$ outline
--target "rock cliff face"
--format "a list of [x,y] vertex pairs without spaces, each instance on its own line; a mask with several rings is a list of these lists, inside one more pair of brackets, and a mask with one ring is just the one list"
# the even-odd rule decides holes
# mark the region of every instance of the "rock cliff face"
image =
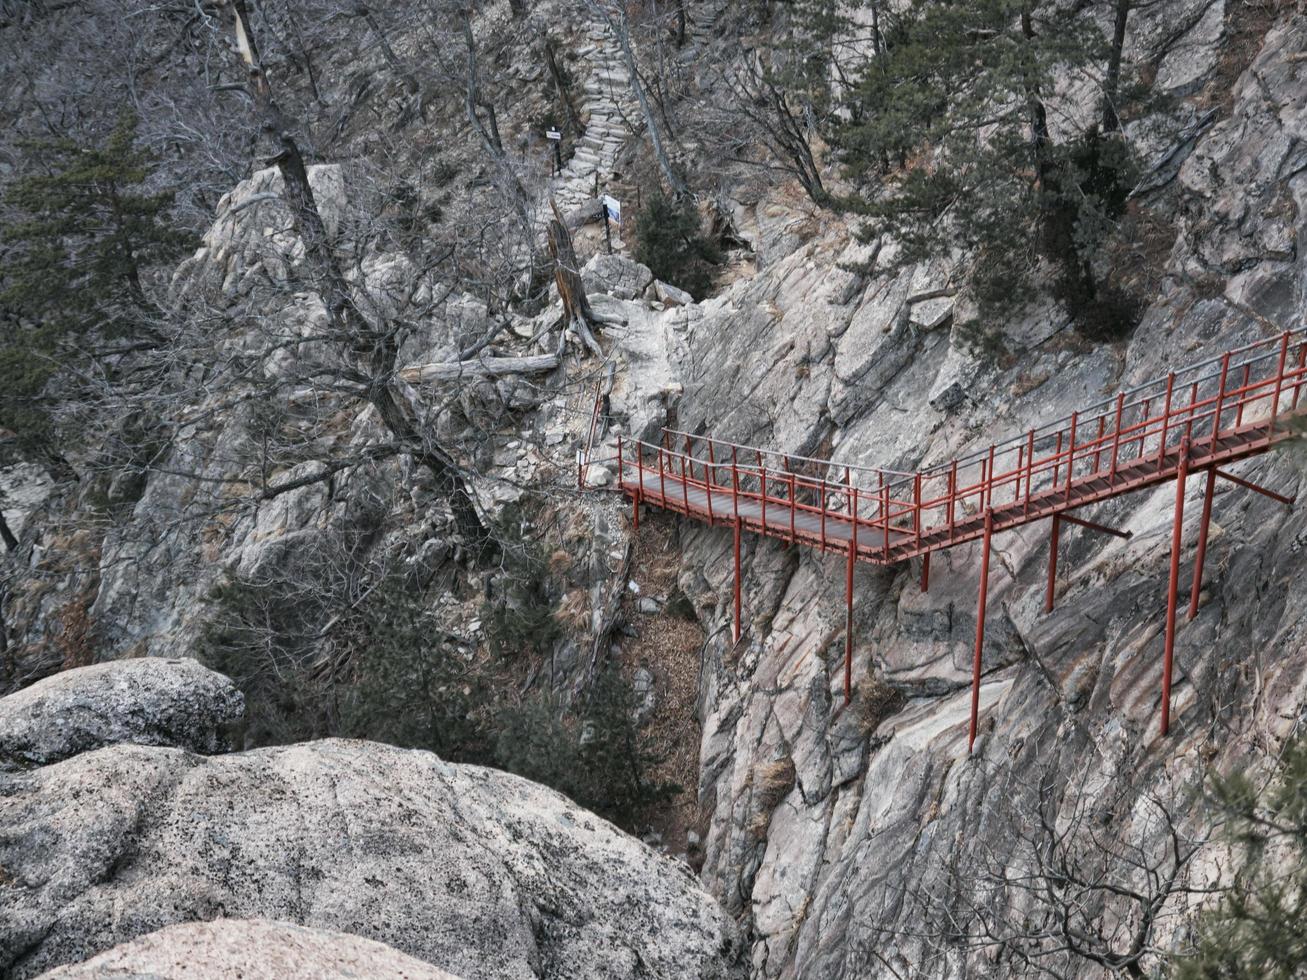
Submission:
[[[709,623],[702,681],[701,797],[712,812],[703,879],[753,929],[756,976],[934,976],[1019,969],[970,950],[955,929],[986,902],[1019,902],[1019,889],[995,884],[1004,869],[1016,869],[1020,831],[1035,819],[1040,798],[1058,827],[1073,826],[1097,795],[1115,843],[1161,848],[1151,795],[1178,802],[1200,782],[1205,764],[1233,767],[1289,734],[1303,717],[1307,624],[1299,592],[1307,530],[1302,511],[1224,484],[1217,493],[1202,610],[1178,635],[1175,723],[1167,740],[1156,737],[1172,492],[1170,486],[1102,504],[1091,517],[1134,532],[1129,542],[1083,532],[1064,536],[1055,613],[1041,611],[1048,549],[1046,527],[1034,525],[998,538],[992,569],[978,751],[966,755],[969,665],[975,633],[978,545],[936,555],[929,594],[919,592],[916,567],[856,572],[855,703],[840,712],[843,560],[745,538],[745,638],[730,645],[730,532],[686,526],[681,581]],[[1129,342],[1098,347],[1078,340],[1053,306],[1004,327],[1012,356],[986,365],[964,347],[950,298],[913,302],[944,283],[946,269],[931,266],[864,279],[831,270],[864,254],[836,222],[725,295],[677,314],[671,371],[683,388],[678,427],[784,451],[907,470],[980,448],[1171,369],[1302,323],[1304,270],[1299,212],[1304,192],[1304,19],[1289,15],[1273,23],[1244,71],[1228,79],[1219,5],[1209,6],[1180,47],[1194,53],[1192,78],[1175,86],[1230,99],[1228,115],[1218,121],[1195,106],[1196,126],[1159,148],[1152,190],[1175,216],[1157,295]],[[1302,478],[1295,448],[1237,466],[1235,471],[1285,495],[1297,495]],[[1077,956],[1050,953],[1046,962],[1060,975],[1095,975],[1100,967]],[[1190,572],[1194,531],[1190,519],[1182,575]],[[1130,921],[1133,912],[1109,902],[1104,916]]]
[[[1227,484],[1216,496],[1202,609],[1178,634],[1173,733],[1159,740],[1156,726],[1172,488],[1102,503],[1091,517],[1134,533],[1128,542],[1075,530],[1064,534],[1055,612],[1042,612],[1048,535],[1036,524],[995,542],[977,751],[966,754],[969,669],[975,630],[978,548],[937,554],[926,595],[913,568],[857,570],[853,704],[841,709],[843,560],[745,537],[745,637],[729,643],[730,532],[680,524],[680,584],[706,628],[700,683],[699,797],[708,816],[701,882],[742,926],[754,977],[1021,975],[1023,967],[967,930],[1001,907],[1049,911],[1013,881],[1040,833],[1092,827],[1119,853],[1163,854],[1168,831],[1201,841],[1199,810],[1185,806],[1209,767],[1255,766],[1304,720],[1307,622],[1301,597],[1307,517]],[[1128,341],[1089,344],[1051,301],[1002,326],[1007,351],[987,360],[972,349],[960,325],[975,312],[953,293],[947,260],[889,272],[890,245],[869,274],[844,270],[873,254],[840,218],[811,214],[786,192],[736,194],[726,208],[758,267],[701,304],[661,288],[647,268],[621,257],[592,259],[582,273],[615,366],[604,457],[619,436],[654,436],[663,424],[784,451],[907,470],[985,446],[1179,366],[1303,323],[1307,18],[1277,7],[1249,9],[1215,0],[1171,0],[1137,11],[1134,60],[1150,63],[1176,125],[1130,124],[1152,163],[1131,205],[1155,217],[1141,243],[1153,273],[1151,303]],[[418,753],[334,741],[207,759],[176,750],[121,745],[4,779],[14,833],[0,857],[13,971],[24,977],[179,920],[217,915],[281,917],[374,938],[464,976],[732,975],[736,933],[685,875],[549,792],[487,770],[455,767]],[[344,529],[367,528],[369,546],[400,548],[430,572],[454,576],[455,546],[438,500],[397,460],[328,487],[306,488],[221,527],[174,530],[210,502],[183,479],[152,475],[125,522],[87,550],[97,573],[11,600],[30,632],[57,631],[67,595],[82,592],[105,630],[103,655],[192,650],[216,565],[254,572],[283,567]],[[460,394],[455,415],[434,421],[481,467],[486,506],[504,507],[524,485],[556,494],[572,482],[575,451],[584,445],[594,364],[572,362],[537,385],[483,382]],[[279,279],[295,245],[277,238],[278,220],[244,204],[271,185],[265,173],[235,189],[179,283],[251,304],[263,279]],[[611,500],[569,502],[582,525],[596,652],[613,594],[624,592],[628,534]],[[462,295],[433,315],[404,361],[441,360],[486,330],[486,308]],[[1302,452],[1296,445],[1233,469],[1284,495],[1300,493]],[[232,418],[177,451],[215,478],[246,430]],[[1097,895],[1102,947],[1128,946],[1140,908]],[[1091,960],[1056,947],[1041,962],[1057,976],[1099,976]],[[1192,900],[1179,892],[1162,902],[1160,942],[1181,925]],[[303,295],[265,314],[298,330],[316,311]],[[376,429],[365,413],[342,421],[338,444],[366,443]],[[313,176],[330,208],[350,187],[325,167]],[[562,676],[588,658],[575,642],[557,651]],[[511,332],[524,342],[557,316],[556,307]],[[1202,849],[1182,872],[1204,882],[1215,869]],[[450,624],[473,639],[466,609],[450,594]],[[30,554],[33,567],[64,576],[53,549]],[[603,126],[602,168],[611,169],[613,129]],[[610,484],[613,472],[595,464],[591,484]],[[435,930],[417,905],[443,910]],[[1181,574],[1190,574],[1192,521]]]
[[[76,962],[171,924],[222,918],[274,919],[363,936],[465,978],[695,976],[720,979],[743,975],[742,952],[734,925],[683,865],[664,857],[551,790],[497,770],[447,764],[433,755],[365,742],[326,740],[294,746],[206,757],[177,748],[118,743],[24,772],[0,774],[0,810],[6,830],[0,851],[0,971],[17,979]],[[130,686],[130,661],[63,675],[87,689],[99,683],[106,713],[138,718],[160,702],[155,693]],[[228,958],[235,936],[226,931],[171,933],[101,960],[96,970],[195,947]],[[182,684],[200,668],[159,665]],[[344,955],[338,944],[318,943],[316,956]],[[124,730],[128,742],[137,735],[114,722],[102,740]]]

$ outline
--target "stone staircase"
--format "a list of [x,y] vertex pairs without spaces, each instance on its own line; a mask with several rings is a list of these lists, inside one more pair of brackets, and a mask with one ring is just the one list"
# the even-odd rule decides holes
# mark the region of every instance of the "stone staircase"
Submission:
[[[631,92],[629,75],[617,39],[598,16],[591,15],[587,28],[587,44],[577,53],[590,70],[585,82],[581,116],[585,126],[584,134],[575,147],[573,156],[550,182],[549,192],[565,215],[578,210],[594,200],[596,174],[600,193],[604,192],[612,176],[617,157],[640,117],[638,105]],[[544,213],[548,215],[548,202],[544,201]]]

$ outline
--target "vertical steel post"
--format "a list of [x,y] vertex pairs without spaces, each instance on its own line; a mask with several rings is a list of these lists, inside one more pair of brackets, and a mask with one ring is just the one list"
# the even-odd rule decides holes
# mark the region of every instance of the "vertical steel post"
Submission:
[[1055,491],[1060,481],[1060,472],[1063,435],[1060,429],[1056,435],[1056,441],[1054,459],[1054,468],[1051,488]]
[[1112,451],[1112,455],[1109,472],[1109,483],[1114,482],[1118,468],[1119,453],[1125,394],[1121,391],[1118,395],[1115,417]]
[[1076,440],[1078,420],[1078,411],[1073,411],[1071,418],[1069,437],[1067,472],[1065,488],[1065,500],[1070,503],[1075,458]]
[[957,460],[955,457],[950,468],[948,491],[948,503],[947,520],[950,542],[954,541],[955,531],[955,511],[957,480]]
[[644,482],[643,478],[644,474],[643,457],[642,451],[643,443],[638,440],[634,445],[635,460],[638,479],[638,487],[641,498],[644,494]]
[[[1163,467],[1166,451],[1166,446],[1169,434],[1170,417],[1175,377],[1175,372],[1169,372],[1163,410],[1163,422],[1160,437],[1158,456],[1158,470],[1160,471]],[[1146,435],[1146,427],[1141,438],[1141,457],[1143,454],[1143,444],[1142,440]]]
[[883,547],[885,560],[889,559],[890,539],[889,494],[889,487],[884,483],[883,472],[881,478],[882,486],[880,496],[880,506],[883,525]]
[[734,642],[739,643],[742,633],[741,596],[741,522],[737,515],[734,522],[733,542],[734,546]]
[[1248,388],[1250,379],[1251,367],[1251,362],[1245,364],[1239,396],[1235,422],[1236,429],[1242,425],[1246,402],[1248,401]]
[[826,516],[826,481],[822,477],[820,484],[819,500],[821,513],[820,522],[820,547],[823,552],[827,547]]
[[767,491],[765,462],[761,450],[757,450],[756,459],[759,473],[760,489],[761,524],[764,534],[767,530],[767,518],[766,514],[767,504]]
[[1226,352],[1223,356],[1218,392],[1213,413],[1213,426],[1209,444],[1209,454],[1216,451],[1220,427],[1220,421],[1226,392],[1230,358],[1230,353]]
[[922,556],[921,585],[921,591],[927,594],[929,586],[930,564],[931,552],[927,551]]
[[916,472],[914,479],[914,523],[915,545],[920,549],[922,537],[922,525],[921,512],[922,508],[921,495],[922,480],[920,472]]
[[1208,469],[1204,495],[1204,500],[1200,523],[1190,600],[1187,617],[1189,621],[1194,619],[1198,611],[1211,513],[1217,474],[1215,464]]
[[789,478],[790,525],[790,544],[795,543],[797,539],[796,530],[796,487],[795,476],[791,470],[788,474]]
[[972,751],[977,733],[980,683],[986,611],[988,575],[992,532],[993,528],[991,511],[986,510],[984,517],[984,531],[977,614],[977,630],[973,664],[969,730],[968,753]]
[[667,508],[667,499],[665,483],[664,449],[665,435],[658,447],[659,479],[661,506]]
[[732,497],[733,515],[738,525],[739,519],[738,499],[739,491],[739,480],[738,475],[737,452],[736,447],[732,446],[732,460],[731,464],[732,486]]
[[1102,444],[1105,431],[1106,415],[1100,415],[1098,421],[1098,428],[1095,442],[1094,471],[1095,476],[1099,471],[1100,467]]
[[1035,452],[1035,431],[1033,426],[1029,433],[1026,454],[1026,465],[1025,486],[1026,492],[1025,515],[1028,516],[1033,488],[1033,464]]
[[1176,492],[1171,552],[1163,671],[1161,721],[1160,731],[1162,736],[1167,735],[1169,728],[1174,643],[1176,628],[1176,616],[1180,555],[1182,541],[1185,483],[1188,473],[1188,460],[1189,448],[1187,443],[1182,443],[1176,481]]
[[1292,404],[1292,408],[1296,409],[1299,402],[1299,398],[1303,382],[1303,375],[1305,366],[1307,366],[1307,341],[1299,344],[1299,352],[1297,360],[1296,379],[1294,386],[1294,392]]
[[1055,592],[1055,585],[1057,568],[1061,518],[1059,514],[1054,514],[1052,519],[1048,573],[1045,602],[1045,612],[1050,613],[1054,610]]
[[986,467],[986,487],[982,490],[981,505],[986,511],[992,509],[993,497],[994,470],[995,458],[995,444],[990,445]]
[[857,549],[857,493],[855,488],[852,495],[851,511],[853,518],[846,571],[846,654],[844,668],[844,696],[846,705],[851,701],[851,670],[853,651],[853,580]]
[[1289,332],[1285,331],[1282,335],[1274,394],[1272,401],[1268,424],[1267,433],[1268,438],[1273,437],[1276,418],[1278,414],[1280,398],[1283,386],[1288,349]]

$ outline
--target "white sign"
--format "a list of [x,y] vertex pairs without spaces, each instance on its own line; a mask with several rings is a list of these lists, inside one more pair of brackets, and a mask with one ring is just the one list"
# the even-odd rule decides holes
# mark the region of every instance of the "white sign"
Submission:
[[545,133],[547,139],[555,141],[561,140],[561,132],[556,130],[547,130]]
[[621,206],[619,201],[607,195],[603,195],[602,202],[609,219],[618,224],[621,224]]

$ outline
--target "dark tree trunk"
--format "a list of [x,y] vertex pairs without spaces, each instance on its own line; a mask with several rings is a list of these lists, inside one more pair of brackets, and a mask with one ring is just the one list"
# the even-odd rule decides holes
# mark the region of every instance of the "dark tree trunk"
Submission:
[[1129,15],[1133,4],[1133,0],[1116,0],[1113,34],[1103,88],[1102,132],[1107,133],[1117,132],[1120,128],[1120,121],[1117,110],[1119,96],[1121,65]]
[[260,126],[280,149],[273,159],[283,179],[283,194],[295,228],[305,247],[305,263],[310,280],[325,302],[334,340],[370,381],[364,397],[377,409],[387,430],[409,450],[415,460],[431,471],[439,488],[446,493],[459,528],[469,542],[484,543],[487,535],[462,474],[450,455],[419,432],[416,422],[397,396],[393,381],[397,367],[398,347],[393,332],[375,329],[359,311],[334,254],[307,175],[306,167],[288,121],[275,104],[250,31],[245,0],[233,0],[238,44],[249,71],[251,87],[260,116]]
[[19,543],[5,519],[2,512],[0,512],[0,539],[5,545],[7,550],[12,551],[17,549]]
[[589,306],[570,234],[555,203],[550,201],[554,216],[549,225],[548,234],[548,247],[555,266],[555,281],[564,306],[564,323],[575,331],[587,348],[602,358],[603,352],[591,330],[591,324],[596,323],[597,318]]

